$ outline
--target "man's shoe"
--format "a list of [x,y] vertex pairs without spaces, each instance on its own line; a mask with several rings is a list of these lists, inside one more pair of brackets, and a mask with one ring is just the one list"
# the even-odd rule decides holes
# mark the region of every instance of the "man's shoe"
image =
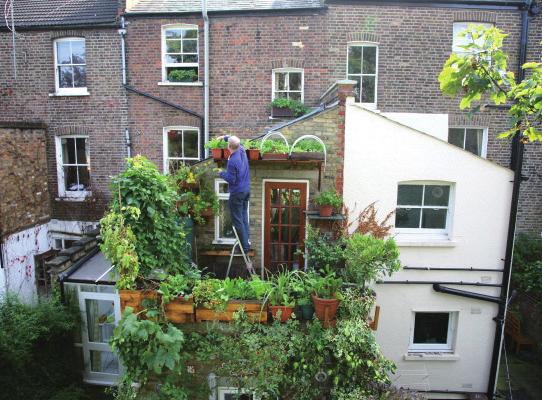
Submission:
[[248,262],[247,265],[247,271],[252,275],[256,275],[256,272],[254,268],[253,269],[253,265],[252,262]]

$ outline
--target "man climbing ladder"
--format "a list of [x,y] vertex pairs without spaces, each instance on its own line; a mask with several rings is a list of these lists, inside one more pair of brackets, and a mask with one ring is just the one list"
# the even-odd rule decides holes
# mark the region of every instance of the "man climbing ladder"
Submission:
[[[249,165],[246,153],[237,136],[221,136],[217,139],[225,140],[228,144],[231,155],[228,161],[226,170],[221,172],[219,176],[228,183],[228,190],[230,194],[229,201],[229,205],[232,222],[244,253],[248,255],[250,249],[249,240],[248,206],[250,195],[250,174]],[[252,264],[247,256],[245,260],[249,273],[255,273]]]

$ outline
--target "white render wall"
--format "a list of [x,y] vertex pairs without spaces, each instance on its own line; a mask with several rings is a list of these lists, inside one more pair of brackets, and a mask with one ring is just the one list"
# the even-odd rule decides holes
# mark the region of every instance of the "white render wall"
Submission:
[[387,112],[380,114],[386,117],[402,124],[418,130],[445,141],[447,142],[449,122],[448,114],[433,114],[411,113],[397,113]]
[[[404,181],[444,181],[453,183],[450,236],[442,239],[406,236],[393,233],[400,247],[402,264],[411,267],[455,267],[496,269],[492,272],[402,270],[386,280],[403,281],[438,281],[500,283],[505,251],[513,175],[511,171],[465,151],[433,136],[413,129],[353,103],[349,103],[346,110],[345,133],[344,199],[352,217],[375,200],[381,217],[395,209],[397,200],[397,184]],[[497,312],[497,304],[435,292],[430,284],[376,284],[377,304],[381,306],[380,320],[376,336],[384,354],[397,364],[398,370],[393,379],[396,385],[421,390],[444,390],[474,392],[486,392],[495,328],[493,318]],[[415,311],[459,312],[453,354],[425,355],[413,356],[408,350],[413,327]],[[470,286],[449,286],[454,288],[493,295],[499,295],[499,289]]]

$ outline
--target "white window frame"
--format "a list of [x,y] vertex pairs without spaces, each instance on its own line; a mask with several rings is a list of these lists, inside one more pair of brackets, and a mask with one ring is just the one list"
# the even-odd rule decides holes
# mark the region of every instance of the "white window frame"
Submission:
[[[77,235],[73,235],[61,233],[52,233],[50,237],[51,243],[51,247],[56,250],[61,250],[66,249],[65,242],[66,240],[75,241],[79,240],[82,236]],[[56,240],[60,240],[62,244],[60,248],[59,249],[56,245]]]
[[471,25],[479,26],[483,26],[487,28],[494,27],[494,23],[480,22],[457,21],[453,23],[452,42],[452,52],[459,55],[467,55],[472,53],[458,47],[462,44],[456,42],[459,38],[458,34],[465,30]]
[[[214,237],[213,244],[229,244],[233,245],[235,242],[235,238],[224,238],[220,237],[220,222],[221,216],[219,211],[215,215],[215,232]],[[221,184],[227,184],[227,182],[221,178],[217,178],[215,181],[215,192],[217,196],[219,201],[229,201],[230,196],[229,192],[227,193],[221,193],[219,189]]]
[[[462,148],[467,151],[465,148],[466,138],[466,129],[479,129],[483,130],[483,135],[481,153],[480,157],[487,158],[488,135],[488,128],[486,127],[466,125],[455,125],[453,126],[449,126],[449,129],[464,129],[463,147]],[[469,153],[476,155],[476,154],[469,151]],[[451,144],[449,141],[449,136],[448,137],[448,142]],[[449,135],[449,130],[448,134]]]
[[[198,25],[192,24],[170,24],[161,26],[161,38],[162,46],[161,50],[162,62],[162,83],[170,85],[195,85],[199,84],[200,69],[199,64],[200,59],[199,54],[199,29]],[[196,48],[197,62],[193,63],[168,63],[166,55],[167,46],[166,45],[166,31],[169,29],[180,29],[191,29],[196,30]],[[198,81],[193,82],[170,82],[167,77],[167,67],[193,67],[197,68]],[[192,54],[191,52],[186,54]]]
[[[362,80],[360,80],[360,92],[359,97],[360,103],[368,107],[376,109],[378,101],[378,84],[379,62],[379,44],[376,42],[360,41],[347,42],[346,70],[346,79],[350,79],[350,76],[359,76],[360,78],[364,76],[375,76],[375,84],[374,103],[365,103],[361,101],[362,97]],[[348,70],[349,60],[349,47],[376,47],[376,53],[375,74],[363,74],[362,71],[358,74],[350,74]]]
[[249,390],[240,389],[232,387],[218,387],[217,394],[217,400],[225,400],[225,395],[228,394],[252,394],[253,398],[253,400],[260,400],[260,399],[254,392],[250,392]]
[[[458,313],[457,311],[439,310],[417,310],[412,312],[412,326],[408,350],[410,352],[430,352],[449,353],[453,353],[457,333]],[[447,338],[447,343],[425,343],[427,344],[414,343],[415,325],[416,313],[445,313],[449,314]]]
[[87,164],[64,164],[62,156],[62,139],[75,138],[73,139],[82,138],[87,139],[87,147],[89,147],[89,135],[69,135],[67,136],[56,136],[55,139],[56,146],[57,170],[58,190],[58,194],[60,198],[82,199],[91,195],[92,191],[91,190],[73,191],[67,191],[65,188],[64,166],[87,166],[89,169],[89,186],[91,182],[90,165],[91,165],[90,158],[90,148],[85,149],[88,155]]
[[[55,95],[71,96],[84,95],[88,95],[88,91],[87,86],[83,87],[71,88],[61,88],[59,83],[60,78],[58,68],[61,66],[85,66],[85,76],[87,77],[86,73],[87,69],[86,38],[78,37],[67,37],[54,40],[53,45],[54,62],[55,90]],[[73,41],[82,41],[85,45],[85,64],[65,64],[59,65],[57,55],[57,43],[64,42],[71,42]]]
[[[304,68],[277,68],[272,70],[272,101],[276,98],[277,93],[275,83],[276,85],[276,73],[301,73],[301,87],[300,94],[301,94],[300,103],[304,103]],[[295,93],[300,91],[295,91],[289,90],[289,78],[288,80],[288,90],[280,91],[278,92]]]
[[[405,185],[424,186],[422,198],[422,205],[400,205],[396,196],[396,199],[396,208],[419,208],[423,210],[424,208],[435,209],[447,209],[446,222],[446,226],[444,229],[418,228],[399,228],[395,227],[395,232],[400,235],[410,235],[412,236],[421,234],[424,238],[435,239],[448,239],[451,234],[452,219],[455,194],[455,186],[453,182],[443,181],[403,181],[397,183],[396,195],[399,187]],[[432,185],[447,186],[450,188],[449,193],[448,206],[424,206],[423,204],[425,196],[425,186]],[[419,226],[421,226],[421,219],[424,213],[420,212],[420,219]]]
[[[163,169],[165,174],[169,173],[169,160],[186,161],[197,161],[201,160],[201,136],[199,127],[181,126],[169,126],[163,128]],[[190,157],[169,157],[169,151],[168,132],[173,130],[178,131],[182,131],[182,151],[184,155],[184,131],[187,130],[197,131],[198,141],[197,149],[198,149],[198,158]]]

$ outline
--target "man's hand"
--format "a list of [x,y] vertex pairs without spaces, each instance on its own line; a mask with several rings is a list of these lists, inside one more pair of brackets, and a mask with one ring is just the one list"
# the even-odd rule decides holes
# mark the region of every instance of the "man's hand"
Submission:
[[224,140],[225,135],[223,135],[216,138],[218,140]]

